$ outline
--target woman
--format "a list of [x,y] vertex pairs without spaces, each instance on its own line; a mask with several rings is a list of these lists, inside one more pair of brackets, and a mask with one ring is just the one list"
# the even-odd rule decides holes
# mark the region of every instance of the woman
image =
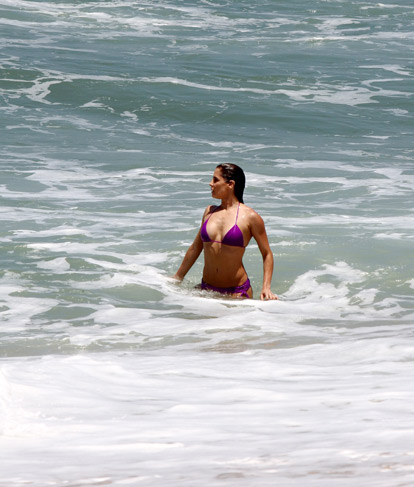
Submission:
[[239,298],[253,298],[253,292],[242,261],[245,249],[252,237],[256,240],[263,258],[263,284],[260,296],[262,300],[273,300],[278,298],[271,292],[271,283],[273,271],[273,255],[270,248],[263,220],[255,211],[242,203],[245,184],[245,175],[241,168],[233,164],[224,163],[217,166],[214,172],[210,185],[212,197],[221,200],[220,206],[208,206],[204,213],[201,226],[192,244],[187,251],[183,260],[174,278],[181,282],[204,249],[204,268],[201,289],[214,291]]

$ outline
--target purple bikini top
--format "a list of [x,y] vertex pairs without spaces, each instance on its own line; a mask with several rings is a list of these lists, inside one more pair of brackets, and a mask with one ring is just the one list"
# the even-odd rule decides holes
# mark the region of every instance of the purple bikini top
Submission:
[[219,207],[212,211],[208,217],[203,224],[200,233],[201,238],[203,242],[215,242],[231,246],[241,247],[244,248],[244,240],[243,235],[240,229],[237,224],[238,214],[239,214],[240,202],[237,211],[236,220],[235,225],[227,232],[222,241],[212,240],[209,236],[207,230],[207,225],[208,221],[211,216]]

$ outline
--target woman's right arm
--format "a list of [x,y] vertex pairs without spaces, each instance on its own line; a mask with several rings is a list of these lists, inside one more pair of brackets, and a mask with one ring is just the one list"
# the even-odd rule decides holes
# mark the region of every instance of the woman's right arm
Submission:
[[[203,249],[203,244],[200,233],[201,231],[201,226],[193,242],[188,249],[180,266],[173,278],[182,281],[197,259],[201,253]],[[203,216],[201,225],[203,223],[206,216],[210,211],[211,207],[210,206],[206,208]]]
[[196,237],[193,242],[188,249],[178,270],[172,278],[182,281],[197,259],[201,253],[203,249],[203,243],[200,234],[200,230],[199,230]]

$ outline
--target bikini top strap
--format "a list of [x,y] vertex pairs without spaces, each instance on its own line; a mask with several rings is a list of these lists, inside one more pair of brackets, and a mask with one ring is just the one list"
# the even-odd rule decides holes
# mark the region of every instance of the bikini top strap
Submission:
[[240,206],[240,202],[239,202],[237,211],[235,225],[237,225],[238,217]]

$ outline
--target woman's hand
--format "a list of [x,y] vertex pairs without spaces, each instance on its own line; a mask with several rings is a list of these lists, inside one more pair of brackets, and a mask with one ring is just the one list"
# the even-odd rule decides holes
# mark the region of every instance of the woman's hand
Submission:
[[275,294],[274,295],[270,289],[263,289],[261,292],[260,299],[263,300],[278,300],[278,298]]

